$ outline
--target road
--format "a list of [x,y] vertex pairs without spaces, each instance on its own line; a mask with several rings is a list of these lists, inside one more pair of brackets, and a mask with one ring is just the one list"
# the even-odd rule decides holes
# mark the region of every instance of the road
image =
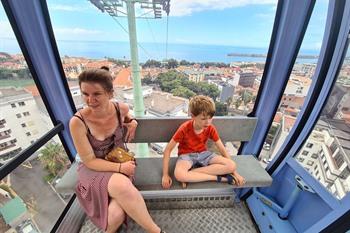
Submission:
[[35,211],[29,211],[34,214],[34,220],[38,227],[41,232],[50,232],[51,229],[64,209],[65,205],[62,201],[43,178],[46,174],[46,173],[38,160],[35,159],[31,161],[32,168],[28,167],[20,166],[15,169],[11,174],[11,186],[16,193],[24,200],[30,210],[32,209]]

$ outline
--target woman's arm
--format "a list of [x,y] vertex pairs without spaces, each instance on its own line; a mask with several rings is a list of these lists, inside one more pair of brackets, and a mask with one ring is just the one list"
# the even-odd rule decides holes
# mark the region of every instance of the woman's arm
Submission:
[[120,110],[121,114],[122,122],[123,120],[123,125],[127,127],[126,141],[129,142],[134,139],[136,129],[138,124],[134,117],[130,114],[128,105],[124,103],[119,103]]
[[96,158],[90,143],[87,137],[87,130],[85,126],[82,121],[75,117],[72,117],[70,121],[70,130],[74,145],[83,163],[89,168],[93,170],[100,171],[104,171],[119,172],[121,165],[120,163],[116,163],[107,161],[103,159]]

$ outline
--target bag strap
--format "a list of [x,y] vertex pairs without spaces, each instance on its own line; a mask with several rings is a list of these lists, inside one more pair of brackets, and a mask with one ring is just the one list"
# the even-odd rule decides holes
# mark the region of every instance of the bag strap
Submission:
[[114,103],[116,110],[117,117],[119,124],[120,129],[121,127],[123,138],[123,142],[127,152],[128,151],[129,151],[128,147],[127,146],[125,138],[125,134],[126,132],[124,127],[123,127],[121,115],[119,104],[118,102],[114,102]]

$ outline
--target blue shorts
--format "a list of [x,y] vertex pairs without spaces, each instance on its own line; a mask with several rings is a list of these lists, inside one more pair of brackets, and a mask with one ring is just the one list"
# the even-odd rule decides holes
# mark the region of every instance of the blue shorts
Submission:
[[192,167],[201,166],[208,166],[210,161],[213,157],[218,156],[214,153],[209,151],[202,151],[204,152],[197,153],[193,153],[183,154],[178,157],[177,161],[178,161],[182,160],[191,162],[192,166]]

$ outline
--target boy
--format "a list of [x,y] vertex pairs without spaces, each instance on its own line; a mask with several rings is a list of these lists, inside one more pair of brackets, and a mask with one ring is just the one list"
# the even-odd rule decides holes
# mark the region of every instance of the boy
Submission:
[[[236,184],[240,186],[245,183],[244,178],[237,173],[235,162],[231,160],[215,128],[212,124],[212,119],[215,113],[215,105],[212,99],[206,96],[199,95],[191,98],[189,105],[189,109],[192,119],[182,124],[176,132],[164,150],[162,186],[166,189],[171,188],[172,180],[169,174],[169,166],[170,154],[178,142],[178,159],[175,168],[174,177],[186,187],[186,182],[194,182],[209,181],[226,182],[230,184]],[[206,143],[209,138],[213,140],[219,151],[223,156],[217,155],[207,150]]]

